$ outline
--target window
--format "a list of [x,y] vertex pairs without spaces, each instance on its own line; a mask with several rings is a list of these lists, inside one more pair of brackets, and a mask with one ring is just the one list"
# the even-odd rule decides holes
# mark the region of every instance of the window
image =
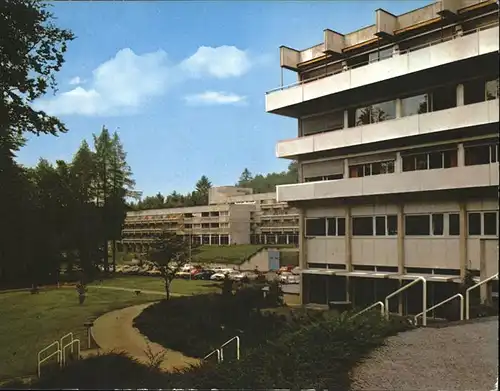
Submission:
[[385,236],[386,234],[386,217],[384,216],[376,216],[375,219],[375,235],[378,236]]
[[380,61],[385,59],[390,58],[393,56],[393,48],[391,47],[386,49],[375,51],[377,52],[369,53],[369,61],[370,63]]
[[371,217],[353,217],[352,220],[352,234],[355,236],[373,236],[373,218]]
[[398,227],[397,216],[395,215],[388,215],[387,218],[387,231],[389,236],[392,236],[397,235],[398,231]]
[[499,79],[488,81],[485,84],[485,96],[486,100],[490,100],[497,99],[500,97],[500,86]]
[[456,236],[460,235],[460,221],[459,214],[449,214],[449,235],[452,236]]
[[402,157],[403,163],[403,172],[421,170],[436,169],[456,167],[457,165],[457,149],[451,149],[453,150],[436,151],[418,154],[408,155]]
[[345,236],[345,218],[337,218],[337,235],[340,236]]
[[495,212],[485,212],[483,218],[483,231],[484,235],[497,235],[497,228],[498,222],[497,213]]
[[432,234],[435,236],[442,236],[444,233],[444,215],[442,214],[432,214]]
[[425,94],[409,97],[401,99],[402,117],[409,116],[419,114],[427,113],[429,111],[428,104],[428,96],[429,95]]
[[469,213],[468,216],[468,234],[471,235],[481,235],[481,213],[477,212],[473,212],[475,213]]
[[304,182],[312,182],[323,181],[334,180],[343,179],[343,174],[334,174],[336,175],[319,176],[313,177],[309,177],[305,178]]
[[406,215],[405,218],[405,235],[410,236],[426,236],[430,235],[430,215]]
[[456,107],[456,85],[448,85],[439,88],[434,91],[431,95],[431,111],[437,111],[451,108]]
[[306,231],[305,235],[308,236],[325,236],[326,234],[326,219],[324,218],[309,218],[307,219],[306,220]]
[[394,173],[395,161],[382,161],[384,162],[379,162],[355,165],[349,167],[349,176],[353,178],[354,177],[362,177],[366,176],[386,174],[390,173]]
[[465,166],[486,164],[498,162],[498,144],[483,144],[485,145],[467,146],[464,148],[465,156]]
[[305,118],[301,120],[301,124],[302,132],[304,136],[330,131],[338,130],[344,128],[344,110],[337,111]]
[[374,104],[369,106],[356,109],[355,116],[355,120],[356,126],[364,125],[381,122],[395,118],[396,111],[396,107],[395,100]]
[[469,105],[467,104],[472,104],[484,101],[486,96],[486,84],[484,79],[474,79],[463,83],[464,89],[464,104]]

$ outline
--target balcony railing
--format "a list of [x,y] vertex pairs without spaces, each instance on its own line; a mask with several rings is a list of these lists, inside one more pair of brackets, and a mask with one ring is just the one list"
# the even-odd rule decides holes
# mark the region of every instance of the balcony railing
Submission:
[[[346,65],[343,69],[326,72],[323,74],[310,78],[275,88],[266,92],[266,95],[278,91],[284,90],[308,83],[334,75],[338,74],[377,62],[383,61],[394,57],[392,56],[378,60],[378,59],[363,62],[350,66]],[[441,37],[433,41],[398,52],[399,55],[402,55],[439,44],[459,38],[485,30],[499,25],[498,20],[487,25],[476,28],[458,33],[458,32],[448,37]]]

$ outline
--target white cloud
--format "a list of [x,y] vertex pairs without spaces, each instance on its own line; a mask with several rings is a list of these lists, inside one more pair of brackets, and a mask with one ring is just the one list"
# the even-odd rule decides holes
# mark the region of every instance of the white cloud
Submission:
[[[171,84],[182,81],[188,78],[207,76],[218,78],[238,77],[249,71],[251,64],[248,53],[233,46],[222,46],[214,48],[202,46],[193,55],[174,66],[167,61],[167,54],[164,50],[142,54],[136,54],[129,47],[118,51],[115,56],[98,66],[92,73],[92,77],[86,80],[88,86],[81,87],[83,80],[78,76],[72,79],[69,83],[75,86],[72,90],[60,93],[52,98],[41,99],[34,103],[34,109],[42,110],[54,115],[82,115],[86,116],[115,115],[121,115],[135,112],[150,99],[165,94]],[[241,102],[244,98],[233,94],[207,92],[197,96],[192,96],[190,102],[226,104]]]
[[184,99],[188,104],[195,105],[217,105],[240,104],[246,102],[246,97],[238,95],[232,93],[212,91],[207,91],[203,93],[185,96]]
[[186,71],[192,76],[197,77],[208,75],[218,78],[238,77],[248,72],[251,67],[251,61],[246,51],[243,51],[233,46],[221,46],[217,48],[202,46],[195,53],[180,64],[181,68]]
[[71,85],[78,85],[83,83],[83,81],[79,76],[77,76],[73,78],[69,81],[70,86]]

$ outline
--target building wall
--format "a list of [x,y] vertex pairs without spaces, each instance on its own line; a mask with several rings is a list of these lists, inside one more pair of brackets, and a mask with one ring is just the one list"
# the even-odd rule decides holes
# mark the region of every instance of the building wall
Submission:
[[[480,270],[480,239],[490,239],[485,242],[487,267],[491,274],[498,269],[498,221],[495,235],[486,235],[484,231],[484,213],[482,217],[482,232],[478,235],[469,235],[469,228],[466,223],[466,232],[461,231],[459,235],[451,235],[449,214],[459,215],[461,211],[459,200],[443,202],[407,202],[402,207],[403,216],[443,214],[443,235],[434,235],[410,236],[404,234],[404,226],[401,234],[403,242],[403,268],[435,269],[453,269],[460,273],[461,240],[465,240],[466,267],[475,270]],[[347,268],[350,262],[354,269],[358,266],[386,266],[398,268],[401,256],[398,252],[398,235],[388,236],[354,236],[351,230],[343,236],[323,236],[309,237],[305,231],[306,260],[309,265],[327,264],[331,267]],[[350,207],[351,218],[377,216],[398,215],[399,205],[379,203],[375,205],[355,205]],[[347,208],[340,206],[318,207],[311,206],[304,208],[305,219],[324,217],[348,217]],[[495,212],[498,220],[499,199],[485,199],[481,201],[471,200],[465,202],[465,215],[478,212]],[[351,259],[347,259],[349,242]],[[350,240],[345,238],[350,234]]]

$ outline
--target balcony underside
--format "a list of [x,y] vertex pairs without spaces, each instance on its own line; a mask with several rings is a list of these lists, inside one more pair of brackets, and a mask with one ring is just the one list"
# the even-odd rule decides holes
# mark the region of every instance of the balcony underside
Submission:
[[480,42],[476,33],[444,43],[405,54],[299,85],[268,93],[266,97],[266,111],[272,113],[296,118],[324,111],[330,110],[335,107],[343,107],[359,103],[361,95],[365,101],[375,100],[380,97],[381,91],[390,91],[395,94],[402,94],[410,90],[412,85],[424,88],[476,76],[478,69],[485,70],[491,69],[498,74],[498,26],[480,32]]
[[289,202],[296,202],[312,200],[343,199],[357,197],[373,197],[391,194],[403,194],[444,191],[451,191],[459,189],[477,189],[499,186],[499,166],[497,162],[489,165],[465,166],[443,169],[415,171],[355,178],[349,178],[338,180],[303,183],[291,185],[282,185],[277,187],[277,199]]

